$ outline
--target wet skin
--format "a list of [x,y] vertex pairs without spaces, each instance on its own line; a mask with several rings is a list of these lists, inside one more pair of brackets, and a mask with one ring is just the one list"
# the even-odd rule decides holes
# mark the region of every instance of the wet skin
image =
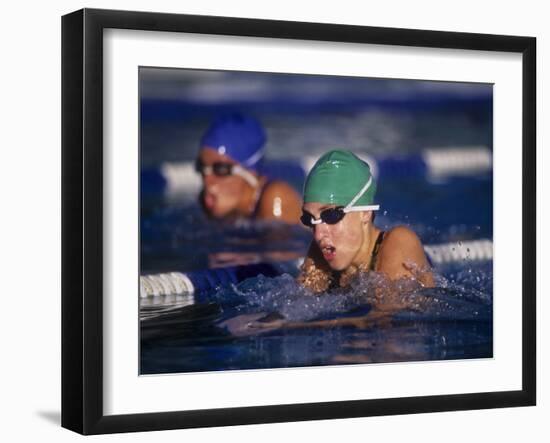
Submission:
[[[202,205],[207,214],[217,219],[232,219],[240,217],[254,217],[261,220],[278,220],[289,223],[298,223],[300,215],[300,199],[297,193],[286,183],[279,181],[275,181],[266,185],[267,178],[248,170],[257,179],[257,185],[253,186],[239,175],[218,176],[214,174],[203,174],[203,192],[201,193]],[[204,146],[199,153],[199,161],[206,166],[210,166],[217,162],[233,164],[239,164],[228,156],[220,154],[214,149]]]
[[[214,174],[202,174],[203,186],[203,191],[201,195],[203,207],[208,214],[215,218],[223,218],[240,215],[241,214],[245,215],[250,212],[250,208],[254,195],[254,190],[241,176],[235,175],[230,175],[222,177]],[[217,162],[232,164],[238,164],[234,160],[229,157],[222,155],[210,148],[200,150],[199,161],[206,166],[211,166]]]
[[[372,309],[367,315],[315,321],[288,321],[280,318],[272,319],[266,312],[239,316],[221,324],[234,335],[252,335],[281,328],[286,329],[350,327],[361,329],[379,326],[391,321],[392,316],[398,311],[409,307],[399,292],[399,287],[434,287],[434,280],[421,243],[417,235],[407,227],[399,226],[386,232],[378,253],[374,270],[384,276],[385,284],[375,290],[375,299],[379,301],[373,305]],[[321,223],[312,227],[313,239],[305,261],[320,262],[334,271],[345,271],[354,266],[364,269],[369,269],[375,243],[380,231],[372,222],[372,211],[348,212],[341,221],[332,225]],[[303,210],[318,219],[322,210],[336,206],[317,203],[308,203],[303,205]],[[410,285],[397,284],[404,281]]]
[[[344,271],[353,265],[358,267],[369,268],[375,243],[381,231],[372,222],[372,211],[348,212],[340,222],[331,225],[325,223],[317,224],[312,228],[314,240],[307,256],[317,261],[320,257],[313,257],[317,251],[321,252],[324,261],[333,271]],[[407,277],[417,279],[425,286],[433,286],[433,278],[421,243],[417,235],[407,227],[399,226],[386,232],[378,253],[375,270],[384,274],[391,280]],[[303,210],[318,219],[322,211],[336,206],[313,202],[303,204]]]
[[[355,212],[347,213],[342,220],[335,224],[321,223],[313,226],[312,231],[315,243],[319,249],[324,259],[333,271],[342,271],[352,265],[358,265],[362,263],[370,263],[374,242],[380,231],[370,223],[373,213],[369,212]],[[319,203],[305,203],[302,212],[310,214],[316,219],[320,218],[320,213],[324,210],[336,206]]]

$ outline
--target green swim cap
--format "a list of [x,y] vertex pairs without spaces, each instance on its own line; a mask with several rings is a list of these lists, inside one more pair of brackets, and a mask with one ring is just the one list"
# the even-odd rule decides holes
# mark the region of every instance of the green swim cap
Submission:
[[315,202],[348,207],[369,207],[362,210],[374,210],[379,208],[373,205],[376,188],[375,182],[368,164],[349,151],[339,150],[332,150],[323,155],[315,164],[307,176],[304,188],[304,203]]

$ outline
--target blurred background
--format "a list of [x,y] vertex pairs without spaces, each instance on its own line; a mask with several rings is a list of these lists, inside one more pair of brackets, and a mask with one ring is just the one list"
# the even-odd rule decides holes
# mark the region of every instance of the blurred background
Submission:
[[[141,273],[148,289],[141,288],[141,374],[382,362],[493,357],[492,317],[493,274],[492,85],[427,81],[148,68],[140,68],[141,219]],[[362,289],[313,297],[295,282],[298,266],[312,239],[311,231],[302,226],[242,220],[230,224],[206,219],[197,202],[202,182],[193,167],[202,135],[214,117],[234,112],[253,115],[267,131],[265,174],[288,181],[301,194],[304,177],[320,155],[333,148],[348,149],[368,161],[378,182],[375,203],[381,204],[374,223],[383,230],[406,224],[419,235],[434,266],[437,288],[405,294],[427,308],[415,313],[405,310],[394,316],[390,327],[296,331],[284,331],[240,337],[233,331],[241,316],[275,312],[290,320],[328,319],[348,315],[366,315],[370,308]],[[175,286],[193,285],[191,291],[176,297],[151,296],[169,287],[165,272],[184,273]]]
[[415,152],[427,147],[438,147],[480,145],[492,147],[492,85],[483,84],[325,76],[209,71],[151,68],[141,68],[140,73],[142,165],[146,167],[168,161],[191,160],[196,155],[199,139],[211,119],[221,113],[236,111],[253,114],[266,126],[268,134],[267,153],[271,158],[298,158],[304,155],[318,155],[335,146],[345,147],[353,151],[366,152],[374,156]]
[[[301,193],[304,176],[317,158],[328,150],[336,148],[348,149],[369,161],[378,179],[377,202],[382,206],[376,222],[385,229],[398,224],[407,224],[419,233],[426,244],[484,238],[492,240],[492,84],[483,84],[327,76],[148,68],[140,68],[140,98],[141,200],[142,272],[161,272],[168,269],[187,270],[209,267],[208,254],[222,252],[241,253],[241,262],[248,259],[263,260],[256,255],[273,248],[266,240],[274,230],[237,229],[215,225],[202,217],[196,201],[201,179],[191,166],[197,154],[201,137],[214,117],[234,111],[253,115],[263,124],[267,132],[266,155],[267,173],[272,177],[285,179]],[[288,228],[284,232],[285,241],[278,241],[279,252],[298,257],[303,255],[310,238],[308,231]]]

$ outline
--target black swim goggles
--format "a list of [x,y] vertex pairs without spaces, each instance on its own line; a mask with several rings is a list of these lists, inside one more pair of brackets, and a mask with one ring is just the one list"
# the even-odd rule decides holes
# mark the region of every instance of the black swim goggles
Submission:
[[227,177],[233,175],[238,175],[248,182],[252,187],[256,187],[258,184],[258,179],[254,175],[238,164],[234,164],[226,162],[215,162],[210,165],[205,165],[199,159],[195,163],[195,171],[203,176],[213,174],[218,177]]
[[326,210],[321,211],[319,219],[315,219],[310,213],[304,211],[300,219],[302,223],[306,226],[312,228],[315,224],[325,223],[331,225],[333,225],[341,221],[345,216],[347,212],[345,211],[343,206],[337,206],[339,207],[324,209]]
[[234,169],[237,165],[231,163],[221,162],[215,162],[210,165],[206,165],[199,160],[195,161],[195,171],[200,174],[207,175],[213,174],[220,177],[224,177],[229,176],[234,174]]
[[372,183],[372,177],[369,177],[369,179],[362,189],[354,196],[350,203],[345,206],[339,206],[321,211],[319,219],[315,219],[310,213],[303,211],[303,215],[301,217],[301,222],[306,226],[311,228],[315,225],[323,223],[333,225],[341,221],[348,212],[371,211],[379,210],[380,206],[376,204],[354,206],[356,203],[367,190],[368,190]]
[[379,205],[372,205],[352,206],[349,205],[345,206],[338,206],[334,208],[328,208],[321,211],[319,219],[315,219],[310,213],[304,211],[300,219],[304,225],[311,228],[315,225],[323,223],[331,225],[337,224],[339,222],[344,218],[346,214],[350,212],[369,211],[374,211],[379,210]]

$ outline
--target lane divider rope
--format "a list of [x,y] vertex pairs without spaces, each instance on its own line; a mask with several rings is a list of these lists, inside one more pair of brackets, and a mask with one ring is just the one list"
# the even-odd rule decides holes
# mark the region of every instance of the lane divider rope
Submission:
[[[361,158],[368,162],[375,177],[382,176],[425,176],[429,178],[438,179],[447,177],[469,175],[490,172],[492,167],[492,151],[486,146],[443,147],[427,147],[418,154],[384,156],[374,157],[363,154],[358,154]],[[155,168],[147,168],[142,171],[141,176],[142,187],[150,192],[165,192],[169,194],[186,193],[197,193],[201,186],[201,178],[195,171],[194,162],[166,162]],[[297,179],[303,180],[318,158],[317,156],[307,156],[298,161],[266,160],[268,174],[271,166],[272,172],[275,176],[282,171],[293,176]]]
[[[154,274],[140,276],[140,298],[173,296],[185,294],[189,296],[189,305],[194,303],[193,295],[199,292],[217,287],[239,282],[247,278],[262,274],[269,276],[279,275],[292,268],[296,269],[300,265],[302,260],[297,260],[292,262],[265,264],[255,264],[224,268],[216,268],[199,271],[192,271],[187,273],[177,272]],[[493,260],[493,241],[488,239],[481,240],[461,241],[425,246],[425,251],[433,265],[441,265],[485,261]]]

